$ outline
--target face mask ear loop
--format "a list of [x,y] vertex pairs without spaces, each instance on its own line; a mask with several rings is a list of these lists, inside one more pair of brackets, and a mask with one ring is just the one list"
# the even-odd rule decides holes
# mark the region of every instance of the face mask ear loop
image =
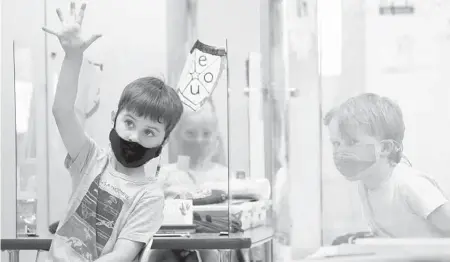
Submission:
[[402,160],[403,159],[406,163],[408,165],[411,167],[412,167],[412,163],[411,162],[406,156],[403,152],[403,145],[400,143],[394,140],[393,141],[398,147],[398,152],[400,152],[400,160]]
[[113,126],[114,130],[116,128],[116,124],[119,113],[119,108],[116,112],[114,120]]
[[157,178],[160,172],[161,168],[161,157],[162,159],[161,153],[158,160],[158,164],[156,168],[155,177]]
[[161,169],[161,165],[162,151],[165,143],[168,138],[168,136],[165,138],[164,139],[161,144],[161,150],[160,154],[158,158],[158,163],[155,174],[155,177],[158,177],[159,174]]
[[403,152],[403,145],[395,140],[392,140],[393,144],[396,145],[396,152]]
[[409,160],[403,153],[403,147],[402,143],[399,143],[399,142],[395,140],[391,140],[395,147],[393,152],[400,155],[400,157],[399,161],[403,160],[402,159],[406,160],[407,164],[410,166],[412,166],[411,162]]

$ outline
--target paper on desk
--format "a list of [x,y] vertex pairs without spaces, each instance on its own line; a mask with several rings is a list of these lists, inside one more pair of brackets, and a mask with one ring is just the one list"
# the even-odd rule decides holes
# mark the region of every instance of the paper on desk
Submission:
[[332,256],[336,256],[338,253],[337,247],[335,246],[326,246],[319,248],[316,252],[306,257],[306,259],[316,259],[328,257]]
[[193,225],[193,204],[192,200],[184,199],[166,199],[165,201],[163,225]]
[[375,255],[376,253],[372,251],[374,250],[367,249],[363,247],[351,244],[341,244],[343,245],[333,246],[326,246],[319,248],[319,250],[306,258],[309,259],[320,259],[334,257],[358,256],[362,256]]

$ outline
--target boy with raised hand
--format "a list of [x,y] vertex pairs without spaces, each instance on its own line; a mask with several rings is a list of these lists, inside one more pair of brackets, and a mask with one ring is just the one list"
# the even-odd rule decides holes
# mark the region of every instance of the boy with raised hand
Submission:
[[79,13],[75,13],[75,4],[71,2],[69,19],[64,19],[61,10],[56,11],[63,25],[60,33],[43,27],[44,32],[57,36],[65,52],[53,105],[53,114],[64,144],[68,152],[65,163],[72,177],[74,190],[69,202],[69,206],[56,231],[49,254],[49,261],[95,261],[99,262],[116,261],[135,261],[144,247],[151,239],[160,227],[163,219],[164,195],[157,182],[154,174],[146,176],[143,165],[152,160],[157,161],[163,147],[173,129],[179,120],[183,110],[182,103],[175,91],[158,78],[146,77],[135,80],[126,86],[121,96],[116,114],[113,115],[113,127],[109,135],[110,148],[102,149],[86,135],[78,121],[74,109],[77,92],[78,79],[83,58],[83,52],[101,35],[95,35],[84,41],[80,35],[86,4],[82,4]]

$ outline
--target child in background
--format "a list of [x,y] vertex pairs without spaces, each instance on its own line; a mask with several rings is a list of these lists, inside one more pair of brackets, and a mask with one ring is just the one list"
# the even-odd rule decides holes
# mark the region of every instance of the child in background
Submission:
[[113,116],[113,127],[109,135],[110,149],[102,149],[85,134],[75,114],[74,106],[77,95],[78,79],[83,58],[83,52],[101,35],[95,35],[85,42],[80,36],[81,26],[86,5],[82,5],[79,13],[75,15],[75,3],[70,4],[70,19],[64,19],[59,8],[56,12],[64,26],[59,33],[43,27],[44,32],[57,36],[65,53],[54,101],[53,112],[61,137],[68,152],[65,163],[71,175],[74,188],[67,211],[59,224],[50,249],[48,261],[65,261],[69,262],[86,261],[106,262],[111,261],[135,261],[144,247],[159,229],[163,220],[164,196],[154,175],[147,176],[144,171],[144,164],[157,159],[171,132],[181,117],[183,106],[176,92],[159,79],[148,77],[137,79],[125,87],[120,99],[117,112]]
[[[220,145],[219,120],[211,100],[209,100],[197,111],[193,111],[186,107],[179,123],[174,131],[172,135],[172,148],[178,155],[186,157],[187,162],[184,167],[180,167],[181,163],[174,163],[162,167],[158,178],[162,184],[166,198],[171,198],[192,196],[205,189],[208,182],[222,182],[226,184],[228,180],[228,168],[217,161],[224,152]],[[217,250],[204,250],[195,251],[191,250],[152,250],[150,262],[169,262],[192,261],[204,261],[213,262],[220,261],[221,253]]]
[[334,160],[336,166],[339,171],[347,180],[359,182],[359,193],[361,198],[364,214],[374,235],[379,237],[408,238],[450,237],[450,204],[434,179],[404,163],[402,153],[405,128],[402,112],[398,105],[388,98],[379,96],[375,94],[368,93],[351,98],[337,108],[329,112],[325,117],[324,121],[329,130],[331,142],[333,146]]
[[[208,100],[198,111],[193,111],[188,108],[185,109],[179,123],[173,133],[172,138],[172,148],[179,156],[184,156],[187,163],[180,163],[180,159],[175,163],[167,165],[162,167],[159,178],[163,183],[166,197],[174,196],[185,191],[194,192],[200,189],[204,189],[207,184],[211,182],[220,182],[227,183],[228,179],[228,169],[224,162],[219,159],[226,157],[219,132],[219,120],[212,101]],[[183,172],[178,172],[181,168]]]

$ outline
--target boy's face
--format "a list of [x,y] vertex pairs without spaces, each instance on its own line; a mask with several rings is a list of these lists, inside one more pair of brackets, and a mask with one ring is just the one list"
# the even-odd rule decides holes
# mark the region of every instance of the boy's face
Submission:
[[336,166],[341,173],[350,181],[360,180],[369,175],[374,173],[378,170],[381,163],[380,159],[386,159],[387,153],[382,150],[382,142],[376,138],[368,135],[362,130],[355,129],[352,134],[348,134],[349,138],[344,138],[340,131],[338,121],[332,120],[329,125],[329,130],[330,138],[333,148],[333,155]]
[[194,112],[187,111],[184,118],[180,124],[180,131],[179,133],[182,140],[193,142],[202,143],[209,142],[216,139],[218,134],[217,131],[217,117],[212,110],[211,106],[207,102],[200,111]]
[[179,128],[178,137],[181,143],[180,144],[182,153],[190,156],[193,163],[198,164],[203,161],[208,160],[215,154],[218,140],[218,134],[216,117],[213,112],[206,107],[202,110],[194,113],[187,113]]
[[[151,148],[159,146],[163,143],[166,134],[165,129],[165,124],[142,117],[137,116],[135,113],[127,111],[128,110],[124,109],[117,116],[115,129],[120,137],[125,140],[139,143],[142,146],[146,148]],[[114,123],[115,115],[113,112],[112,117],[113,124]]]
[[369,144],[378,145],[380,141],[374,137],[368,135],[362,130],[355,129],[353,133],[348,135],[352,138],[344,138],[340,131],[339,124],[337,120],[332,120],[329,125],[330,140],[333,146],[333,154],[340,150],[344,150],[355,145],[360,144]]

